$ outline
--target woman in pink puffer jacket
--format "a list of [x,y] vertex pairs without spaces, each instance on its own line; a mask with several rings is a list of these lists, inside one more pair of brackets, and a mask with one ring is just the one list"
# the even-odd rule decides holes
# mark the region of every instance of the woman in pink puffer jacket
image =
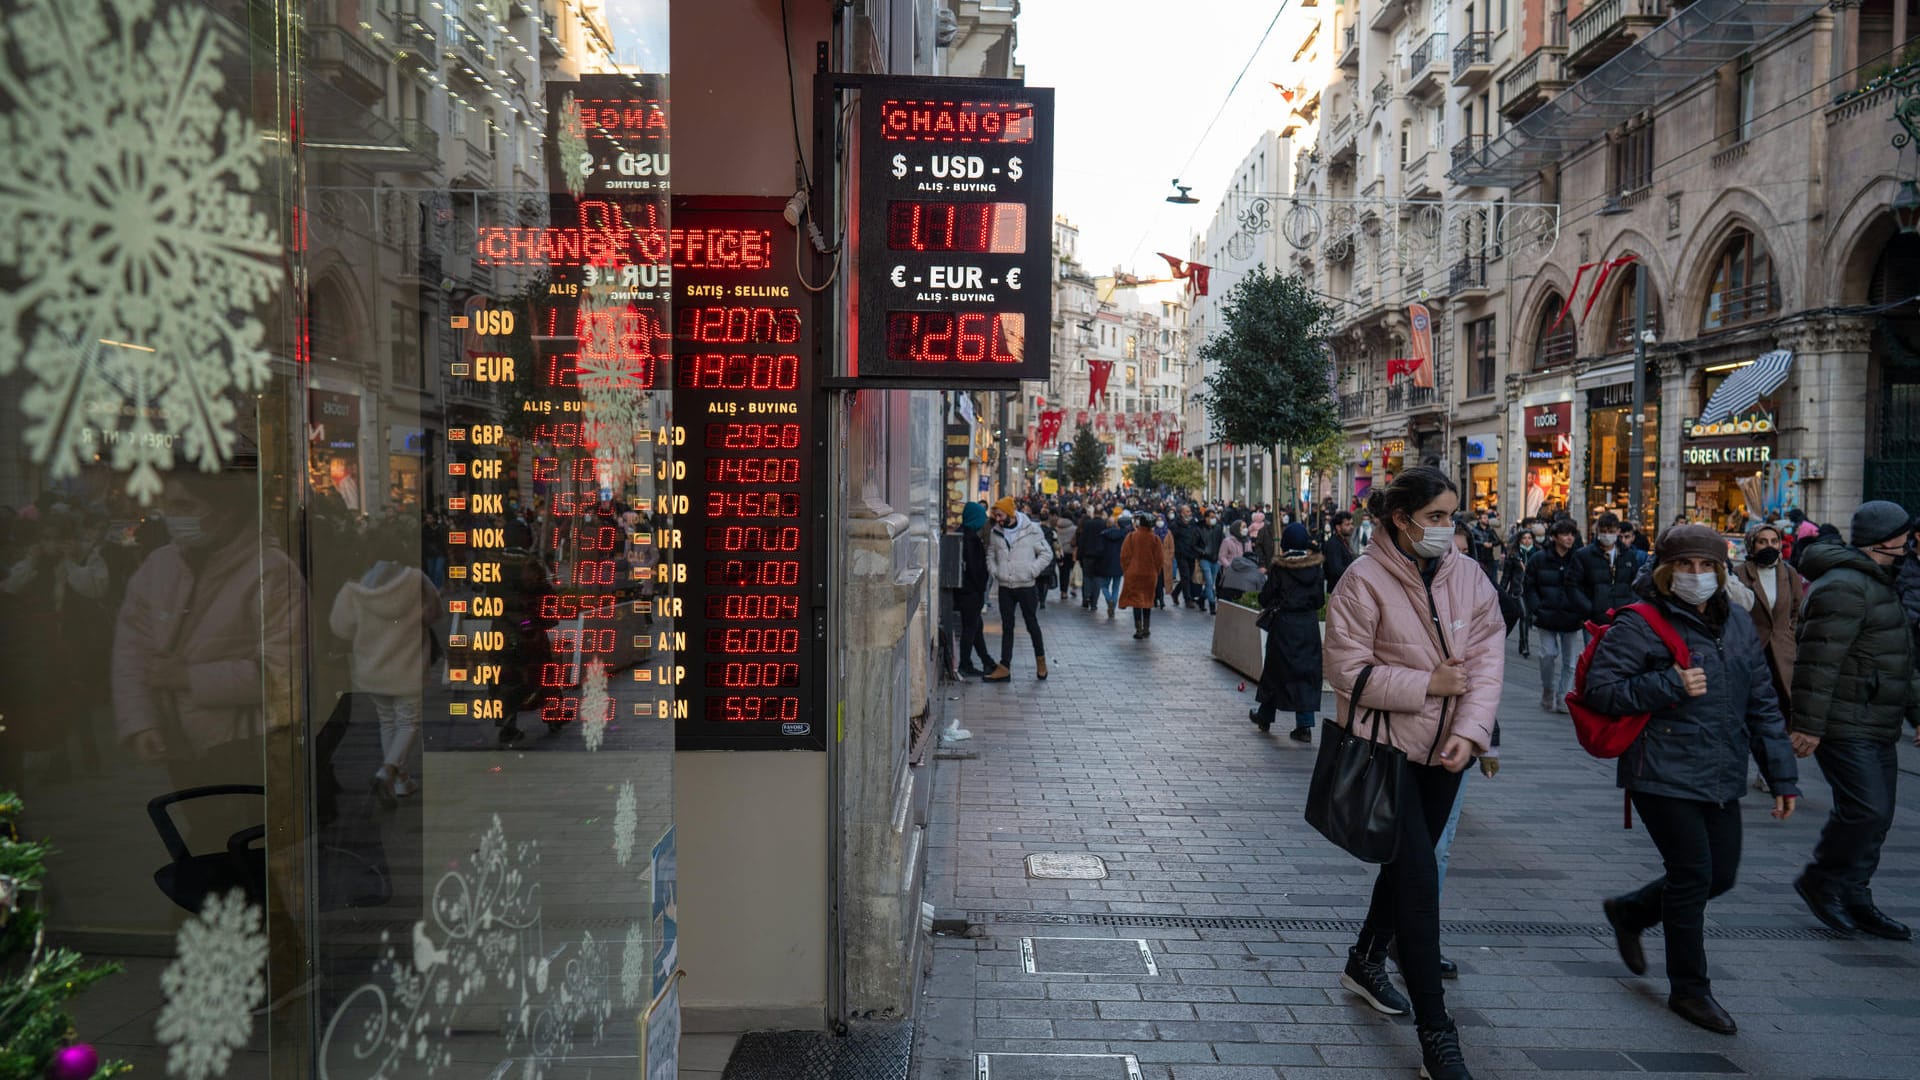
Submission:
[[[1377,710],[1391,715],[1391,742],[1408,757],[1409,787],[1400,814],[1399,857],[1380,868],[1365,926],[1349,957],[1342,984],[1378,1011],[1391,1015],[1415,1013],[1425,1074],[1437,1080],[1469,1080],[1454,1024],[1446,1013],[1440,968],[1438,872],[1433,849],[1454,803],[1464,768],[1489,749],[1504,675],[1504,625],[1496,591],[1479,564],[1454,549],[1453,537],[1459,500],[1455,485],[1438,469],[1416,466],[1373,494],[1368,507],[1377,527],[1374,544],[1342,576],[1328,603],[1324,653],[1327,678],[1335,690],[1337,722],[1354,722],[1349,695],[1363,670],[1372,667],[1358,713]],[[1398,961],[1412,1000],[1398,993],[1387,976],[1385,958],[1396,940]],[[1362,719],[1357,734],[1371,735],[1371,723]]]

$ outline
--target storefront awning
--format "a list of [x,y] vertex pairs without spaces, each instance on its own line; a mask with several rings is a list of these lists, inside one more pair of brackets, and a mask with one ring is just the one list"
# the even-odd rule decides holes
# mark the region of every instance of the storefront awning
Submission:
[[1735,415],[1742,414],[1753,408],[1760,399],[1770,394],[1786,381],[1794,355],[1791,350],[1782,349],[1765,353],[1749,364],[1732,372],[1713,394],[1698,418],[1699,422],[1710,423]]

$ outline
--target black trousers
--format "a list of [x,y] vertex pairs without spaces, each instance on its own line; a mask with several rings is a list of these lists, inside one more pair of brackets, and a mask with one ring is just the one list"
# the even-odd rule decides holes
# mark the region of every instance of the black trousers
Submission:
[[1132,612],[1134,625],[1137,631],[1149,630],[1152,616],[1152,608],[1135,608]]
[[1624,919],[1636,929],[1664,928],[1668,980],[1673,995],[1699,997],[1711,992],[1704,941],[1704,916],[1708,900],[1728,892],[1735,883],[1742,845],[1742,825],[1738,801],[1721,804],[1634,792],[1631,801],[1662,857],[1665,876],[1616,900]]
[[1814,754],[1832,790],[1833,807],[1814,850],[1807,876],[1836,896],[1850,903],[1871,903],[1870,883],[1879,863],[1881,847],[1894,819],[1897,776],[1896,744],[1857,740],[1823,740]]
[[1364,955],[1377,956],[1396,938],[1399,944],[1399,962],[1418,1025],[1433,1025],[1447,1020],[1440,968],[1439,911],[1440,891],[1435,846],[1445,827],[1461,783],[1461,776],[1442,767],[1408,764],[1410,799],[1400,814],[1401,839],[1398,857],[1380,868],[1358,948]]
[[1522,607],[1522,615],[1518,621],[1516,628],[1519,640],[1518,645],[1523,652],[1530,651],[1529,638],[1529,629],[1532,613],[1528,610],[1523,595],[1521,599]]
[[1044,658],[1045,652],[1043,636],[1037,616],[1038,588],[1032,585],[1019,588],[1000,587],[998,601],[1002,620],[1001,664],[1010,666],[1013,653],[1015,625],[1015,608],[1018,607],[1032,640],[1036,658]]
[[960,611],[961,629],[959,648],[959,662],[962,667],[972,666],[972,661],[975,656],[979,657],[980,666],[988,670],[994,666],[994,660],[985,640],[983,615],[984,595],[974,596],[962,594],[958,599]]
[[1183,600],[1190,606],[1195,598],[1195,587],[1192,583],[1194,561],[1192,557],[1176,555],[1176,568],[1177,578],[1172,591],[1175,601]]
[[1059,558],[1059,582],[1061,599],[1066,599],[1070,593],[1072,576],[1076,561],[1074,554],[1068,553]]

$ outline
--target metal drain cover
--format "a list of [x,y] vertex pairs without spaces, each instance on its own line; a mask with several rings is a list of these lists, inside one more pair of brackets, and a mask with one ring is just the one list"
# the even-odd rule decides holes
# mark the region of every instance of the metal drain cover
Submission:
[[1021,946],[1024,967],[1028,974],[1112,975],[1134,975],[1157,976],[1158,970],[1147,941],[1143,939],[1081,938],[1022,938]]
[[1035,853],[1026,858],[1027,877],[1036,879],[1100,880],[1108,877],[1106,865],[1100,857],[1088,854],[1068,853]]
[[1143,1080],[1137,1059],[1130,1055],[996,1054],[976,1055],[976,1080]]

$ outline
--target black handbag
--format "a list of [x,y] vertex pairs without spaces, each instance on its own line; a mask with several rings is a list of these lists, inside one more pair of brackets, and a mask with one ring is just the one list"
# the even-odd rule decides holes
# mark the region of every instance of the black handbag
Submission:
[[1346,727],[1327,732],[1321,743],[1308,794],[1305,815],[1307,822],[1332,842],[1364,862],[1379,864],[1391,862],[1397,856],[1400,837],[1398,818],[1407,797],[1407,759],[1405,753],[1391,745],[1390,713],[1368,709],[1364,715],[1371,721],[1370,737],[1359,737],[1354,728],[1361,711],[1358,703],[1372,670],[1372,665],[1362,670],[1352,690]]

